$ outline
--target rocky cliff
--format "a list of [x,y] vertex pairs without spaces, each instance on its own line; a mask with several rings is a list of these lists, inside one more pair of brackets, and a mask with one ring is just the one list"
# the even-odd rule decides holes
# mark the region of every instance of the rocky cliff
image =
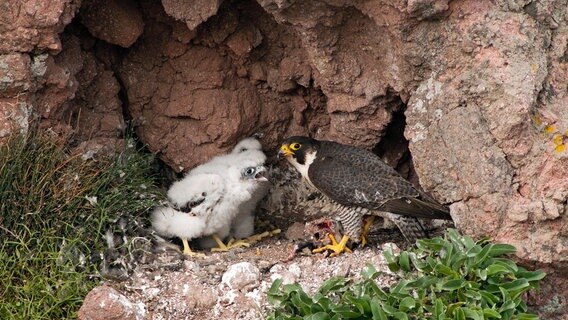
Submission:
[[0,139],[28,128],[31,121],[67,139],[71,138],[80,150],[104,150],[120,144],[127,120],[135,124],[137,136],[176,171],[184,171],[218,153],[228,150],[240,137],[262,132],[265,149],[270,152],[281,138],[294,134],[305,134],[378,150],[392,164],[405,168],[417,176],[421,186],[440,201],[449,205],[458,228],[473,236],[488,235],[518,247],[518,257],[528,263],[551,267],[563,275],[568,265],[568,49],[568,1],[495,0],[465,1],[423,0],[321,0],[317,1],[259,0],[230,1],[132,0],[10,0],[2,3],[0,17]]

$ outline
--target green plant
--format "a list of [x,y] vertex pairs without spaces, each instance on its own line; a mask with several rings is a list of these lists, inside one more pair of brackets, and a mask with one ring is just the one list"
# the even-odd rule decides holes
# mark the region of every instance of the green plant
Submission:
[[367,266],[362,273],[363,280],[357,283],[341,277],[335,277],[326,281],[313,296],[307,295],[298,284],[281,285],[281,280],[276,280],[268,292],[268,298],[274,307],[267,319],[309,319],[313,320],[338,319],[499,319],[539,319],[536,315],[526,313],[528,308],[522,298],[522,294],[531,289],[538,288],[538,282],[546,275],[541,271],[528,271],[503,256],[515,252],[515,247],[504,244],[491,244],[487,238],[475,242],[469,237],[459,235],[455,229],[449,229],[443,237],[419,240],[412,251],[404,251],[395,256],[389,249],[384,253],[391,271],[395,272],[400,276],[400,280],[388,290],[381,289],[374,280],[381,275],[372,265]]
[[121,216],[136,217],[144,215],[147,210],[155,205],[158,192],[151,170],[153,156],[142,154],[127,146],[120,155],[84,161],[79,155],[70,155],[62,145],[48,136],[36,133],[25,136],[14,137],[6,144],[0,147],[0,279],[0,319],[55,319],[74,318],[85,294],[98,283],[97,269],[90,258],[105,248],[104,231]]

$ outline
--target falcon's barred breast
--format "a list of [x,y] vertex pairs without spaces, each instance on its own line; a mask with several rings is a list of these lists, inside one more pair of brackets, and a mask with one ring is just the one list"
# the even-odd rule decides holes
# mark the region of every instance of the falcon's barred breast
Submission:
[[446,219],[451,219],[448,208],[438,203],[433,199],[419,190],[376,155],[367,150],[330,141],[321,141],[306,137],[296,136],[284,140],[279,151],[279,156],[285,156],[289,162],[293,165],[312,186],[329,198],[336,204],[335,213],[345,229],[345,234],[351,241],[358,242],[361,236],[363,215],[377,215],[393,221],[401,230],[404,236],[410,241],[426,235],[415,218]]

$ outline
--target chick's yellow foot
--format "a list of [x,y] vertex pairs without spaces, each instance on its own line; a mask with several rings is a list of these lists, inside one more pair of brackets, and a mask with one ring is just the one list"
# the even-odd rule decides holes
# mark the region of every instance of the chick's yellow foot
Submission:
[[231,239],[226,246],[223,242],[217,235],[212,235],[213,239],[217,242],[218,248],[213,248],[212,247],[211,252],[227,252],[233,249],[243,247],[248,247],[251,245],[243,241]]
[[374,216],[366,216],[364,219],[364,223],[360,239],[361,241],[361,247],[365,247],[365,246],[368,242],[367,243],[366,236],[367,236],[374,221]]
[[281,229],[275,229],[271,231],[266,231],[262,233],[253,235],[241,240],[245,242],[250,244],[254,244],[258,242],[264,238],[270,237],[281,233]]
[[188,243],[188,240],[186,239],[182,239],[183,247],[184,247],[183,254],[187,256],[200,258],[205,257],[205,255],[201,253],[197,253],[192,251]]
[[220,239],[216,242],[220,246],[211,250],[217,252],[223,252],[228,251],[235,248],[242,247],[249,247],[254,244],[258,242],[262,239],[268,237],[281,233],[281,229],[275,229],[275,230],[263,232],[263,233],[253,235],[248,237],[244,239],[231,239],[225,246]]
[[343,252],[346,252],[351,253],[352,251],[346,245],[349,238],[348,236],[344,235],[343,236],[340,242],[338,244],[335,238],[332,234],[329,234],[329,236],[331,243],[322,247],[314,249],[312,252],[314,253],[318,253],[322,252],[326,250],[330,250],[335,251],[330,255],[332,256],[336,256]]

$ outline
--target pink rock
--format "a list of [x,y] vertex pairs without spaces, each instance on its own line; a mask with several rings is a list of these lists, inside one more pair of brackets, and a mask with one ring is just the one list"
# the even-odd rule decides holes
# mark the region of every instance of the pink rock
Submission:
[[144,23],[136,1],[132,0],[114,0],[110,1],[94,0],[88,0],[82,2],[81,19],[81,23],[86,26],[92,35],[107,42],[121,46],[126,48],[131,46],[138,38],[142,34],[144,27]]
[[134,304],[128,300],[125,296],[113,288],[104,285],[95,288],[89,292],[85,298],[83,304],[78,312],[78,319],[83,320],[108,320],[112,319],[137,320],[145,319],[147,312],[143,304]]

